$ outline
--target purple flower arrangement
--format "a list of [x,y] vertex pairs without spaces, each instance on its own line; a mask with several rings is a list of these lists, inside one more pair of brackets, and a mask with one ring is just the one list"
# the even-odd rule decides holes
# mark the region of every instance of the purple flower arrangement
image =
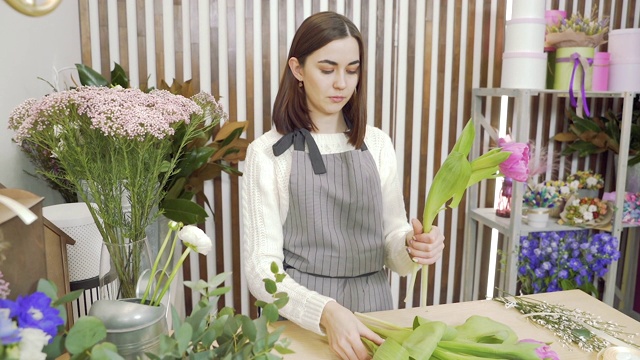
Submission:
[[597,295],[598,291],[594,285],[594,280],[605,275],[613,261],[617,261],[620,256],[618,249],[618,239],[610,234],[605,232],[593,234],[588,230],[581,230],[577,231],[567,231],[533,232],[521,237],[518,255],[518,279],[521,285],[521,292],[527,294],[574,289],[578,288],[588,293]]

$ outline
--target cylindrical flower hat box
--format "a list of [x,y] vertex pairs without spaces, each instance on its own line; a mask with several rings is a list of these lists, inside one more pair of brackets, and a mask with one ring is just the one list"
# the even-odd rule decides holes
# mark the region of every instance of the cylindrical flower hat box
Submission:
[[640,59],[640,28],[631,28],[629,29],[621,29],[611,30],[608,35],[608,51],[611,55],[611,59]]
[[621,60],[611,57],[609,68],[609,76],[608,91],[619,91],[640,92],[640,59],[635,59]]
[[[574,92],[578,92],[582,90],[583,86],[585,91],[591,91],[592,75],[592,63],[595,51],[594,47],[565,47],[556,49],[556,57],[554,69],[554,89],[559,90],[568,90],[572,88]],[[571,83],[572,75],[573,73],[573,83]],[[576,57],[578,60],[576,63]]]
[[547,54],[543,52],[505,52],[503,57],[501,83],[501,87],[506,88],[529,89],[545,89],[547,62]]
[[609,31],[608,52],[610,53],[609,82],[609,91],[623,91],[640,92],[640,28],[635,28],[631,29],[620,29]]
[[609,89],[608,84],[609,73],[610,55],[608,52],[597,52],[594,57],[592,79],[592,91],[606,91]]
[[545,19],[545,0],[512,0],[512,19],[525,18],[532,18]]
[[544,50],[545,35],[546,29],[546,22],[544,19],[530,18],[518,18],[506,22],[505,37],[505,43],[504,52],[543,52]]

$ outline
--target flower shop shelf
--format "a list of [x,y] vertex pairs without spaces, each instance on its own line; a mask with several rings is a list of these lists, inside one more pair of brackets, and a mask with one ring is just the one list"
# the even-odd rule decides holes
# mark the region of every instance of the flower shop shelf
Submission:
[[[463,265],[462,299],[466,301],[479,299],[484,290],[479,289],[481,271],[483,263],[491,257],[483,253],[483,226],[495,229],[505,237],[502,243],[502,259],[498,258],[493,266],[490,260],[489,267],[495,267],[498,278],[496,286],[511,293],[515,293],[517,280],[517,246],[520,236],[533,232],[545,231],[576,230],[581,228],[559,225],[553,218],[545,228],[532,228],[526,222],[526,217],[514,215],[522,213],[524,188],[520,186],[513,186],[511,218],[496,217],[494,208],[486,208],[488,199],[492,199],[494,195],[486,190],[486,180],[468,188],[466,200],[466,220],[464,236],[465,251]],[[475,88],[472,92],[472,114],[476,127],[476,136],[470,156],[474,160],[491,147],[490,141],[497,144],[499,136],[490,120],[492,103],[489,98],[512,98],[513,106],[507,108],[512,119],[508,127],[515,142],[530,142],[531,124],[533,98],[545,95],[561,98],[569,97],[568,91],[550,90],[487,88]],[[586,98],[602,98],[619,99],[622,103],[622,113],[620,149],[615,166],[617,172],[615,189],[624,189],[626,176],[631,127],[633,102],[636,94],[629,92],[586,92]],[[614,300],[626,296],[616,287],[617,266],[612,266],[605,278],[604,302],[613,306]],[[622,224],[622,211],[615,211],[610,232],[619,239],[624,229],[633,226]],[[624,191],[616,191],[615,208],[621,209],[624,202]],[[624,266],[635,269],[638,259],[628,255]],[[578,107],[577,111],[581,113],[583,109],[580,94],[576,93]],[[541,126],[537,126],[538,137],[549,138],[554,134],[540,133]]]

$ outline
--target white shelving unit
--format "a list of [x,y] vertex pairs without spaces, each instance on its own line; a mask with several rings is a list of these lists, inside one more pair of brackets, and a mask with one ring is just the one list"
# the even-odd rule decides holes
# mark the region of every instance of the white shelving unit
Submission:
[[[468,188],[466,208],[467,212],[464,239],[465,247],[470,250],[465,251],[463,266],[463,297],[465,301],[478,299],[480,268],[483,258],[481,251],[483,243],[477,239],[484,226],[495,229],[504,236],[503,257],[504,267],[500,274],[497,286],[512,294],[516,293],[517,271],[516,265],[517,257],[516,251],[520,236],[533,232],[545,231],[576,230],[582,228],[559,225],[551,218],[546,228],[533,228],[527,225],[522,215],[522,205],[523,187],[514,182],[510,218],[496,217],[494,208],[481,208],[478,204],[484,204],[484,199],[479,198],[481,183]],[[482,147],[480,133],[484,131],[497,143],[498,135],[484,115],[483,110],[483,99],[504,96],[513,98],[513,118],[511,130],[512,137],[518,142],[526,142],[530,140],[529,128],[532,97],[548,94],[556,95],[560,97],[568,97],[568,92],[552,90],[512,89],[498,89],[478,88],[472,90],[472,115],[476,128],[476,138],[470,156],[471,160],[481,155]],[[618,159],[615,189],[625,189],[633,100],[636,93],[624,92],[587,92],[587,98],[618,98],[622,100],[622,114],[620,152]],[[613,306],[615,297],[621,295],[616,285],[617,266],[615,262],[605,277],[604,302]],[[611,233],[619,239],[623,230],[622,211],[615,211]],[[624,191],[616,191],[615,205],[617,209],[622,209],[624,198]],[[632,256],[628,258],[632,263],[625,262],[626,266],[637,265],[638,259]],[[637,243],[632,247],[637,250]],[[622,285],[630,287],[631,283]]]

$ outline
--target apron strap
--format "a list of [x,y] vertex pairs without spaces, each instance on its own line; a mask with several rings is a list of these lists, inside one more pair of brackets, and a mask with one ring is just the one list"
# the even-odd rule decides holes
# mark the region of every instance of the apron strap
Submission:
[[326,170],[325,165],[320,152],[310,132],[305,129],[298,129],[285,135],[273,145],[273,151],[275,156],[279,156],[285,152],[291,145],[294,145],[294,150],[304,151],[304,144],[306,143],[309,149],[309,157],[315,174],[325,174]]

